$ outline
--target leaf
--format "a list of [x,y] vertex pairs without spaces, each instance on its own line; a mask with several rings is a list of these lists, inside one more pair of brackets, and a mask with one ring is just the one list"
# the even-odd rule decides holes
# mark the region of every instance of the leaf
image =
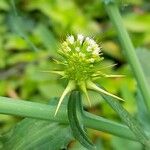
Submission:
[[70,131],[70,128],[67,126],[59,123],[41,120],[33,119],[27,119],[29,118],[25,119],[19,123],[17,125],[11,132],[12,132],[9,139],[4,145],[3,149],[8,150],[31,150],[39,150],[44,149],[57,150],[63,148],[65,148],[68,144],[73,138]]
[[50,54],[52,55],[52,54],[56,55],[56,51],[58,47],[58,43],[52,32],[43,24],[40,24],[37,28],[36,32],[35,30],[36,34],[35,32],[36,36],[37,36],[39,37],[41,41],[44,45],[49,51]]
[[[142,96],[140,90],[138,90],[137,93],[137,98],[138,114],[138,118],[142,125],[149,135],[150,137],[150,118],[149,114],[146,110],[146,108],[143,97]],[[142,68],[148,82],[150,83],[150,68],[149,64],[150,52],[149,50],[143,48],[139,48],[135,51],[137,52],[137,56],[139,57],[140,62],[142,66]]]
[[122,108],[122,105],[112,97],[109,96],[102,93],[101,95],[112,108],[119,116],[124,122],[131,130],[136,136],[139,141],[140,142],[146,146],[147,145],[149,145],[149,143],[147,135],[146,135],[144,130],[143,129],[143,128],[136,119],[131,116],[128,111],[125,110],[123,106]]
[[139,121],[142,125],[144,128],[144,129],[149,136],[150,136],[150,117],[148,112],[147,111],[143,98],[141,94],[140,90],[138,90],[137,94],[136,98],[137,96],[136,100],[137,98],[137,104],[138,108],[137,117]]
[[[111,142],[112,144],[112,148],[116,150],[142,150],[143,148],[141,144],[137,142],[125,139],[123,139],[119,137],[113,137]],[[121,146],[124,145],[126,146]]]
[[26,30],[26,23],[22,18],[18,16],[15,5],[15,1],[13,0],[11,0],[12,12],[11,12],[12,14],[9,19],[9,21],[13,30],[21,37],[23,38],[32,49],[32,50],[37,51],[38,51],[38,49],[31,40],[30,40],[28,35],[27,34],[25,28]]
[[100,33],[100,28],[97,23],[91,20],[83,14],[80,10],[76,5],[74,1],[66,0],[59,0],[55,1],[51,0],[44,0],[44,3],[43,0],[33,1],[35,0],[30,0],[30,3],[26,6],[28,10],[38,10],[44,14],[45,16],[49,18],[49,21],[51,25],[56,33],[62,37],[62,32],[64,36],[64,34],[73,33],[77,33],[80,31],[81,33],[85,33],[90,35],[94,35]]
[[89,139],[84,129],[84,125],[82,123],[82,116],[83,112],[82,108],[83,109],[81,105],[81,98],[79,92],[75,91],[76,92],[72,92],[70,97],[68,101],[68,117],[70,126],[72,130],[72,132],[75,138],[85,147],[89,150],[95,150],[96,147],[93,144]]
[[138,48],[136,51],[137,55],[142,66],[142,68],[148,82],[150,83],[150,67],[149,62],[150,54],[150,50],[143,48]]

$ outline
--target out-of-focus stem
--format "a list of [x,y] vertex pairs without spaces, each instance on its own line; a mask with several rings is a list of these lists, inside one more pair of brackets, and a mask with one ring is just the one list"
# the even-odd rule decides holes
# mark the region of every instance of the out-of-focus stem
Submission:
[[105,7],[108,14],[118,34],[119,38],[119,39],[127,57],[129,63],[132,69],[136,79],[139,87],[140,87],[141,92],[143,96],[144,102],[146,105],[148,111],[150,111],[150,94],[149,89],[148,82],[147,82],[145,77],[141,66],[138,59],[133,45],[128,33],[127,32],[124,26],[119,10],[115,2],[110,2],[107,0],[107,3],[105,3]]

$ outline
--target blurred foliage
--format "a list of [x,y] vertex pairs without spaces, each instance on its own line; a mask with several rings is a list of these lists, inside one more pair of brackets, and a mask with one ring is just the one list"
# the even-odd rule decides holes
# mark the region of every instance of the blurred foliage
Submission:
[[[16,12],[14,10],[10,0],[0,0],[0,36],[1,34],[0,43],[0,95],[14,98],[18,98],[46,103],[53,97],[57,97],[61,95],[66,83],[64,80],[58,78],[57,76],[41,72],[44,70],[50,70],[56,67],[52,59],[58,57],[56,52],[59,47],[59,44],[67,34],[74,34],[81,33],[95,38],[98,43],[102,44],[102,47],[105,59],[102,66],[117,64],[116,67],[105,69],[106,72],[112,74],[122,74],[126,75],[125,78],[107,79],[101,79],[97,82],[113,93],[118,94],[126,100],[123,105],[133,114],[136,114],[137,107],[135,103],[135,95],[138,89],[135,81],[133,77],[131,68],[127,65],[125,57],[119,43],[116,32],[112,26],[103,7],[102,0],[35,0],[15,0]],[[140,48],[137,52],[140,59],[143,64],[143,69],[149,78],[149,61],[150,37],[150,4],[148,0],[143,0],[124,1],[122,0],[120,4],[120,9],[122,13],[124,23],[129,33],[136,48]],[[90,93],[92,104],[90,108],[85,100],[86,109],[93,113],[117,120],[119,120],[115,113],[111,109],[110,107],[103,103],[103,99],[93,92]],[[129,150],[142,148],[136,143],[122,140],[122,139],[114,137],[109,138],[105,138],[105,134],[100,134],[100,136],[96,136],[97,132],[95,132],[95,138],[102,149],[103,145],[107,149],[121,150],[119,146],[120,145],[126,144]],[[20,118],[10,116],[0,115],[0,136],[11,128]],[[82,149],[78,143],[74,143],[72,147],[77,147],[75,149]],[[144,49],[140,47],[145,47],[148,49]]]

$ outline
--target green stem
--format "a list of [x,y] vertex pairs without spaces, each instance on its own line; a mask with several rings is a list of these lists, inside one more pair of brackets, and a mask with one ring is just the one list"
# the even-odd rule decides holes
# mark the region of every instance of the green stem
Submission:
[[144,103],[146,104],[148,110],[150,111],[150,94],[148,86],[148,82],[146,80],[142,69],[136,54],[134,47],[128,34],[124,26],[119,10],[116,4],[112,2],[108,2],[110,3],[105,4],[106,10],[109,16],[117,31],[119,38],[120,41],[122,46],[125,51],[127,58],[133,71],[136,78],[138,84],[142,93],[144,99]]
[[[57,121],[63,123],[68,123],[67,114],[67,108],[64,106],[61,107],[56,117],[54,117],[55,109],[56,111],[56,106],[49,105],[32,102],[20,100],[12,99],[13,98],[0,97],[0,113],[2,114],[15,115],[24,117],[28,117],[40,119],[50,120]],[[86,112],[85,111],[85,115],[83,119],[83,124],[87,127],[91,128],[105,132],[129,139],[137,141],[136,137],[134,135],[127,126],[109,120]]]

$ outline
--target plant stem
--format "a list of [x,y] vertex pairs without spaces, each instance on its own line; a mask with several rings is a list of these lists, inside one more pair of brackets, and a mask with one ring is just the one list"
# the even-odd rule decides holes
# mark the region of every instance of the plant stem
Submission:
[[[57,121],[61,123],[68,123],[67,113],[67,109],[66,106],[62,106],[56,117],[54,117],[55,109],[56,111],[56,106],[49,105],[32,102],[21,100],[11,99],[13,98],[0,97],[0,113],[2,114],[15,115],[19,116],[26,117],[41,119]],[[85,115],[83,119],[83,124],[87,127],[91,128],[105,132],[116,135],[117,136],[123,137],[128,139],[137,141],[136,137],[134,135],[127,126],[109,120],[92,114],[85,112]]]
[[114,2],[108,2],[110,3],[105,4],[106,10],[109,16],[117,31],[119,38],[120,41],[123,48],[125,52],[130,65],[132,69],[136,79],[139,87],[140,87],[141,92],[144,99],[144,103],[146,104],[148,111],[150,111],[150,94],[148,86],[148,82],[147,82],[145,77],[143,71],[136,54],[135,50],[128,33],[127,32],[124,26],[119,10],[117,6]]

